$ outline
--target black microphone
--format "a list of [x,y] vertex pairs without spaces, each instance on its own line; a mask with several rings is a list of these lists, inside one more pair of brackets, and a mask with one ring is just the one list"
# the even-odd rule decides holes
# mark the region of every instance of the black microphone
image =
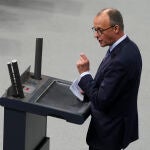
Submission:
[[24,97],[23,89],[22,85],[19,71],[18,66],[17,60],[12,60],[12,66],[14,73],[14,78],[16,81],[16,85],[18,93],[18,96],[22,98]]
[[18,93],[16,83],[14,76],[13,69],[12,71],[12,66],[10,62],[7,63],[9,73],[12,86],[12,95],[16,97],[17,97]]
[[36,38],[36,48],[35,61],[34,76],[35,79],[40,80],[41,79],[41,75],[42,61],[42,52],[43,42],[43,38]]

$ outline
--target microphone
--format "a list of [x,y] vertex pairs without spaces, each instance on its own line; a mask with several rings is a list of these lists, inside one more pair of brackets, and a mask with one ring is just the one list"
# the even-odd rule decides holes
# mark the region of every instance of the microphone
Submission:
[[21,80],[21,79],[18,66],[17,60],[13,59],[15,60],[12,60],[12,63],[8,62],[7,64],[8,68],[11,81],[13,90],[13,96],[17,97],[24,98],[24,94],[22,85]]
[[14,90],[12,92],[13,96],[17,97],[18,94],[17,89],[16,83],[13,72],[11,63],[9,61],[7,64],[9,73],[12,86],[12,90]]
[[14,73],[14,77],[16,81],[17,90],[18,92],[18,96],[22,98],[24,97],[23,89],[20,76],[18,65],[17,60],[12,60],[12,66]]
[[36,46],[35,61],[34,75],[34,79],[40,80],[41,79],[41,75],[42,61],[42,52],[43,42],[43,38],[36,38]]

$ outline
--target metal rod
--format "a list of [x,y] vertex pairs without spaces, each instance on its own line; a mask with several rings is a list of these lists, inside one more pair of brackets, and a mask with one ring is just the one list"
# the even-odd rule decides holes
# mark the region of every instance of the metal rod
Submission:
[[19,97],[22,98],[24,97],[23,89],[20,76],[19,70],[17,62],[17,60],[12,60],[12,67],[14,72],[14,76],[16,81],[16,83],[18,94]]
[[13,91],[12,89],[12,95],[16,97],[17,97],[18,94],[17,93],[16,81],[15,81],[13,72],[11,63],[9,61],[7,64],[9,73],[12,86]]
[[35,61],[34,76],[35,79],[40,80],[41,78],[41,74],[42,60],[42,52],[43,42],[43,38],[36,38],[36,46]]

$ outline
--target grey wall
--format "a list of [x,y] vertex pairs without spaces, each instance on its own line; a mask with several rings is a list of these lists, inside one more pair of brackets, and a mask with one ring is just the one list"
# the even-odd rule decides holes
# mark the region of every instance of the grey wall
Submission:
[[[123,1],[119,0],[111,1],[113,0],[0,0],[0,66],[1,70],[0,77],[0,94],[2,95],[10,84],[6,63],[14,58],[18,60],[20,70],[21,74],[30,64],[32,72],[34,68],[35,37],[44,37],[42,74],[48,75],[67,80],[73,81],[78,75],[76,68],[76,62],[79,57],[80,52],[85,52],[91,61],[91,73],[94,75],[100,62],[104,56],[106,48],[101,48],[98,43],[94,38],[91,30],[93,18],[100,9],[107,7],[114,7],[119,9],[122,13],[124,17],[125,27],[125,31],[128,36],[136,42],[141,50],[141,52],[143,59],[143,69],[140,89],[139,94],[139,111],[140,139],[129,146],[126,150],[149,150],[150,145],[149,141],[150,137],[150,94],[149,90],[150,84],[150,69],[149,65],[150,61],[149,43],[150,35],[150,28],[149,30],[150,20],[149,9],[150,1],[146,0],[141,1],[133,0],[127,0]],[[51,138],[51,150],[87,150],[88,148],[85,141],[86,133],[90,119],[90,118],[81,126],[65,122],[65,121],[50,117],[48,117],[48,134]],[[0,116],[1,120],[0,125],[0,149],[2,149],[3,135],[3,108],[0,106]]]

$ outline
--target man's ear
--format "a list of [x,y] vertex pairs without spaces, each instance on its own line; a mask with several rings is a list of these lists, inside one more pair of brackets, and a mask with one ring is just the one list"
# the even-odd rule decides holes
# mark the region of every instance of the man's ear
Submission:
[[115,25],[114,28],[115,33],[119,33],[120,29],[119,25]]

